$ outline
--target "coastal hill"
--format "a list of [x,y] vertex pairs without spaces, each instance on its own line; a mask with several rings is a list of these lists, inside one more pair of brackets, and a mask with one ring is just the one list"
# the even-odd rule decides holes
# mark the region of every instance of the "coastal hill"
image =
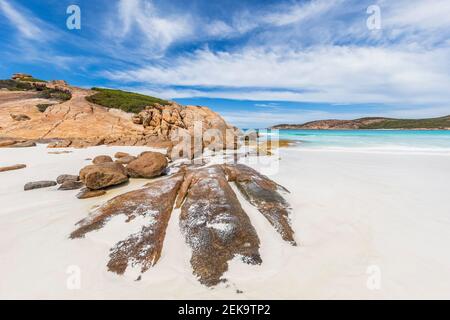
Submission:
[[428,129],[426,130],[437,129],[450,130],[450,115],[444,117],[420,119],[399,119],[380,117],[369,117],[352,120],[340,120],[334,119],[313,121],[302,124],[281,124],[270,127],[273,129],[316,129],[339,130],[370,129],[403,129],[407,130],[416,129]]

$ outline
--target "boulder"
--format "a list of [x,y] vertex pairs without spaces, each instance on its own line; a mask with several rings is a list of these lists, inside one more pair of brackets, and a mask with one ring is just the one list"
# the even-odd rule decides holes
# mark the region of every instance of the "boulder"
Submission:
[[45,188],[57,185],[58,184],[54,181],[37,181],[35,182],[30,182],[26,184],[25,183],[24,189],[25,191],[42,188]]
[[58,189],[59,190],[75,190],[79,189],[83,187],[83,182],[79,181],[67,180],[62,183]]
[[16,164],[16,165],[1,167],[0,168],[0,172],[2,172],[16,170],[25,168],[27,166],[24,164]]
[[114,157],[117,159],[119,159],[125,157],[129,157],[130,155],[130,154],[123,152],[119,152],[115,153]]
[[101,156],[97,156],[92,160],[93,164],[97,164],[108,163],[113,162],[113,160],[110,156],[104,155],[99,155]]
[[59,175],[56,180],[57,183],[60,184],[61,184],[67,181],[78,181],[80,176],[76,175],[62,174],[64,175]]
[[168,162],[165,155],[161,153],[157,152],[152,152],[150,151],[141,153],[137,159],[130,162],[127,166],[127,171],[130,176],[135,178],[139,177],[146,178],[150,178],[161,175],[166,168],[168,164]]
[[119,158],[114,162],[121,164],[128,164],[133,161],[137,159],[136,157],[132,156],[126,156],[124,157]]
[[128,177],[126,169],[120,164],[111,162],[93,165],[89,165],[81,169],[79,176],[81,181],[90,189],[95,190],[101,189],[106,187],[120,184],[128,181]]
[[79,199],[84,199],[101,196],[107,193],[106,192],[105,190],[91,190],[87,188],[84,188],[80,190],[80,192],[75,196]]

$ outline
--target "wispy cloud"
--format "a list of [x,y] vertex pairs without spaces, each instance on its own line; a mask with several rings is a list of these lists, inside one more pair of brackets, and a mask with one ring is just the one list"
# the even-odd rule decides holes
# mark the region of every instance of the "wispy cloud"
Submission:
[[[115,30],[110,34],[118,36],[120,41],[129,43],[130,36],[135,45],[137,38],[141,37],[145,41],[140,43],[143,47],[156,53],[161,53],[173,43],[192,34],[192,28],[187,14],[171,15],[166,13],[158,12],[152,1],[138,0],[120,0],[117,5],[117,10],[115,14],[119,19],[119,26],[116,24],[112,25]],[[115,18],[113,21],[116,22]]]
[[23,36],[29,39],[38,40],[36,41],[42,40],[43,36],[43,32],[38,26],[39,22],[34,18],[24,15],[20,11],[13,7],[10,3],[5,0],[0,0],[0,11],[20,33]]
[[186,86],[194,86],[206,96],[218,94],[236,98],[261,100],[262,96],[275,100],[312,101],[337,102],[341,103],[374,102],[392,103],[405,101],[418,103],[450,101],[450,76],[447,72],[450,68],[450,51],[446,49],[438,49],[431,51],[416,50],[412,51],[395,48],[351,47],[333,46],[313,48],[307,51],[293,51],[288,49],[271,51],[248,49],[234,53],[203,50],[187,57],[183,57],[168,64],[146,67],[129,71],[109,72],[106,76],[118,81],[133,81],[152,84]]

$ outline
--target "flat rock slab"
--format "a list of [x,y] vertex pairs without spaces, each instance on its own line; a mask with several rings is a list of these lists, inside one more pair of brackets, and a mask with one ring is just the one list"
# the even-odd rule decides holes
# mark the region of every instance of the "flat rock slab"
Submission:
[[24,189],[25,191],[42,188],[45,188],[57,185],[58,184],[54,181],[37,181],[35,182],[30,182],[26,184],[25,183]]
[[287,241],[293,245],[297,245],[294,239],[294,233],[291,227],[289,217],[291,209],[288,203],[278,191],[287,191],[286,189],[255,170],[243,164],[232,164],[230,165],[224,165],[229,181],[234,181],[244,197],[262,213],[271,224],[286,242]]
[[180,227],[186,241],[192,250],[191,264],[194,273],[202,284],[212,287],[222,281],[221,277],[228,269],[228,262],[235,257],[240,257],[242,261],[251,264],[258,264],[262,262],[259,252],[260,241],[254,228],[251,223],[249,218],[242,208],[234,192],[228,183],[226,176],[221,166],[216,165],[210,167],[188,171],[180,192],[177,205],[184,201],[181,207],[180,222]]
[[15,170],[26,168],[26,165],[24,164],[16,164],[16,165],[1,167],[0,168],[0,172],[10,171]]
[[36,145],[36,143],[32,141],[25,141],[27,142],[22,142],[16,143],[12,145],[11,145],[8,147],[14,148],[18,148],[35,147]]
[[143,216],[146,222],[140,231],[119,242],[111,249],[110,260],[107,265],[109,270],[119,274],[123,274],[128,266],[140,265],[142,273],[156,263],[160,257],[166,230],[177,194],[179,188],[183,180],[184,173],[179,173],[168,178],[156,181],[143,188],[120,195],[110,200],[96,210],[86,218],[78,223],[79,228],[70,235],[71,239],[84,237],[86,233],[102,228],[113,216],[124,215],[127,217],[127,222],[131,221],[139,216]]
[[79,176],[78,175],[62,174],[57,177],[56,182],[59,184],[61,184],[67,181],[77,181],[79,180]]

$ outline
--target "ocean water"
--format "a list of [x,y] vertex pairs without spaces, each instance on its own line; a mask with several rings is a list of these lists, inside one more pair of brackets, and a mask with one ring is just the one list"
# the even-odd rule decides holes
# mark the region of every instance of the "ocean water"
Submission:
[[297,147],[306,150],[317,150],[322,149],[340,151],[390,152],[399,153],[429,153],[446,155],[450,155],[450,130],[279,130],[278,133],[273,130],[262,130],[260,135],[273,137],[278,134],[280,139],[286,139],[295,141]]

